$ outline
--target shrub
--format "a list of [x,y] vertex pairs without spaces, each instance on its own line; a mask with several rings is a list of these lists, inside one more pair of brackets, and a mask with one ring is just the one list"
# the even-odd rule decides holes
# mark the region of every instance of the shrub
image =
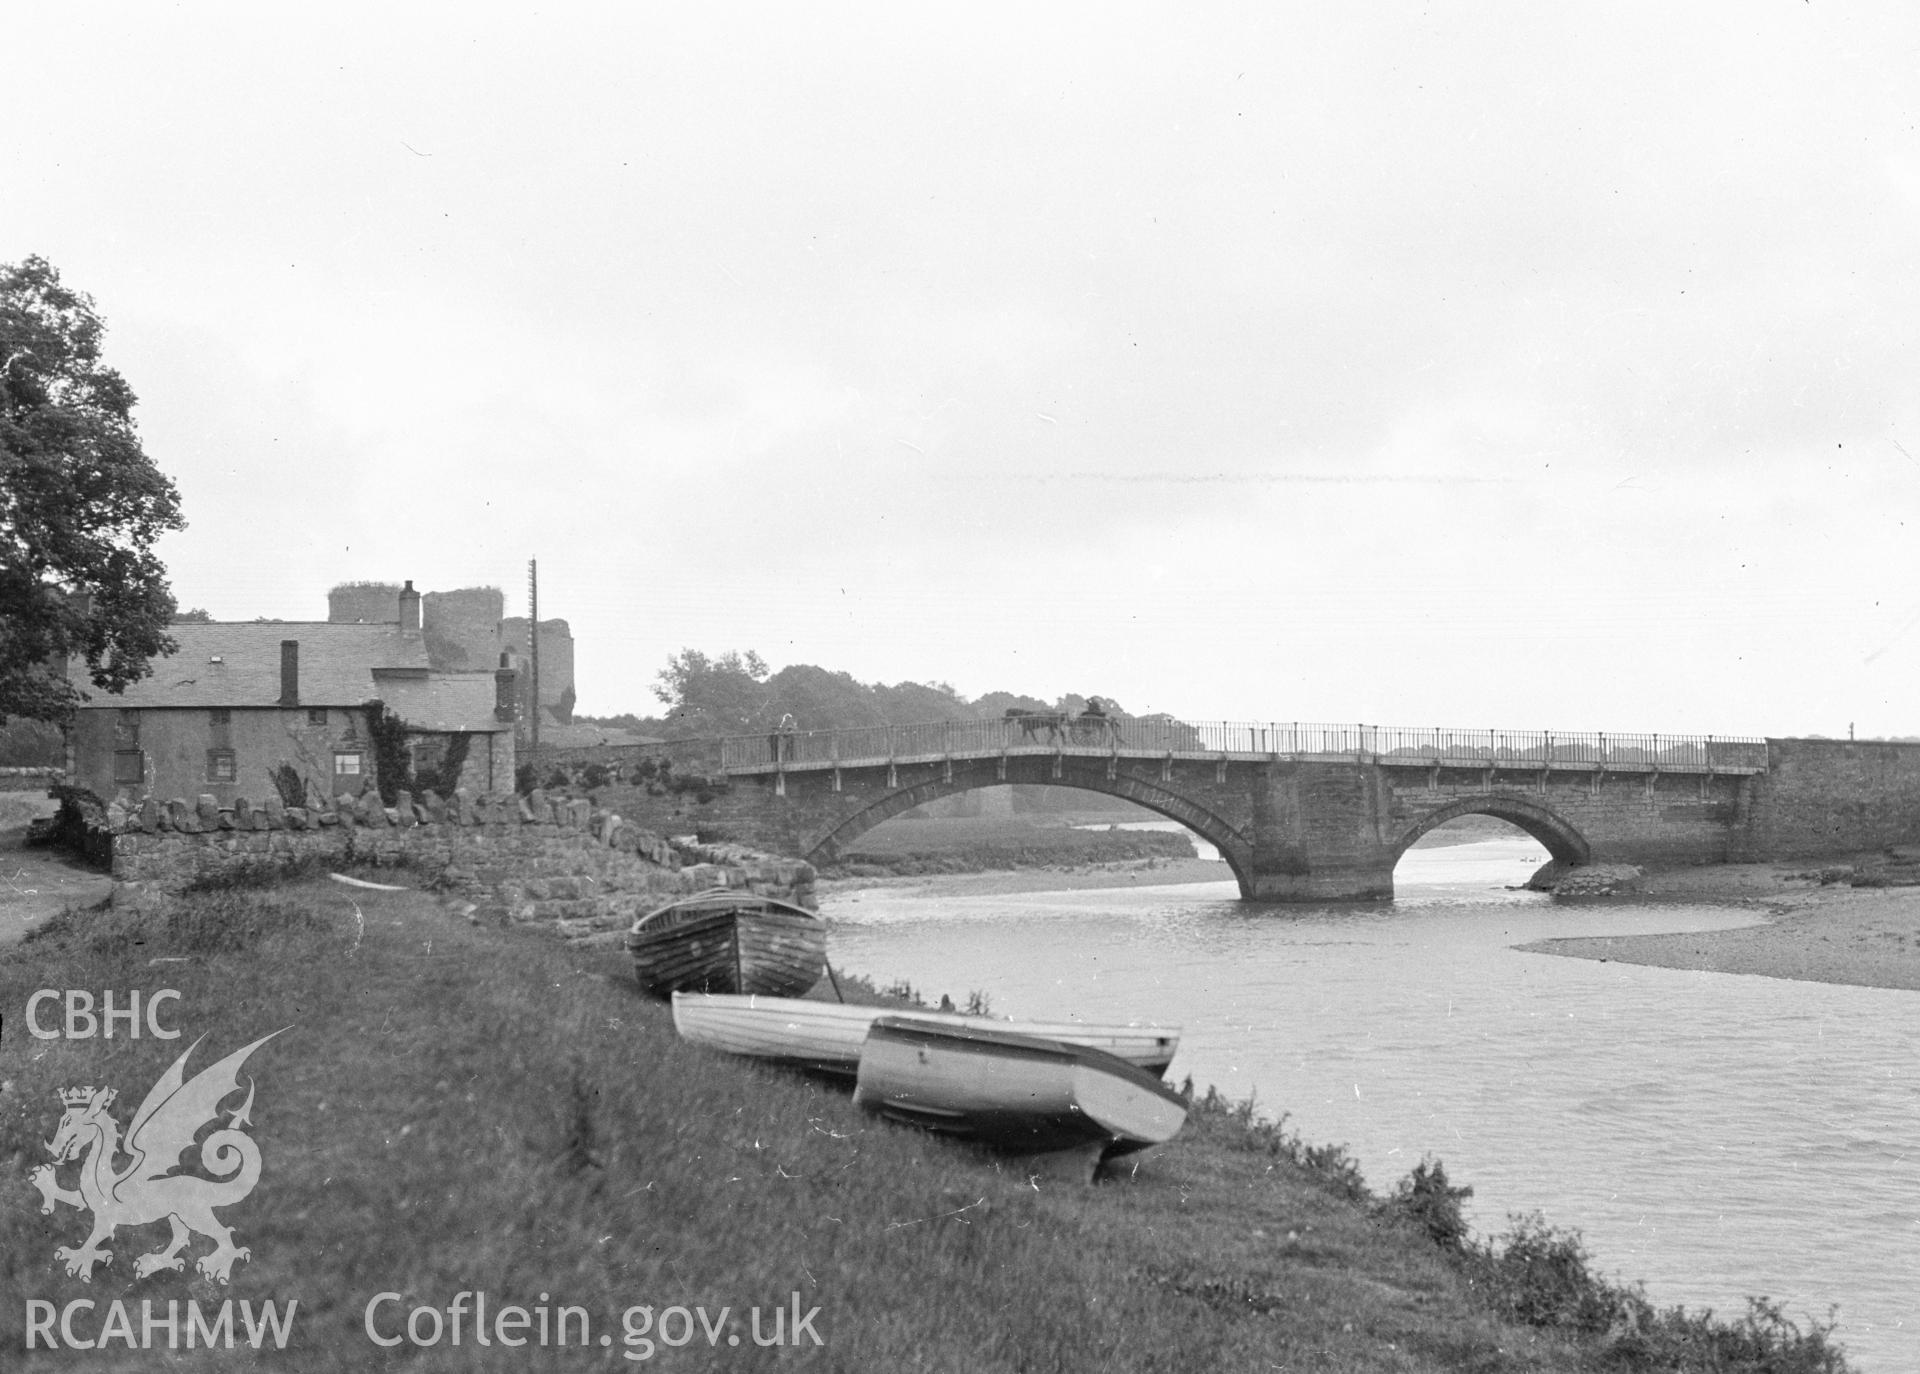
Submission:
[[1402,1179],[1384,1205],[1384,1211],[1402,1216],[1416,1224],[1442,1249],[1458,1252],[1464,1248],[1469,1232],[1460,1204],[1474,1194],[1471,1186],[1455,1188],[1450,1185],[1442,1162],[1435,1159],[1417,1164],[1408,1177]]

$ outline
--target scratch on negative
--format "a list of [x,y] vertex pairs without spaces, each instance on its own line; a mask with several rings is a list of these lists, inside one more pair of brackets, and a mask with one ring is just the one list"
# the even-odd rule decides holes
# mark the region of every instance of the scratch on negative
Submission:
[[898,1229],[947,1217],[958,1216],[985,1204],[984,1196],[974,1203],[958,1209],[931,1217],[902,1222],[889,1223],[886,1229]]

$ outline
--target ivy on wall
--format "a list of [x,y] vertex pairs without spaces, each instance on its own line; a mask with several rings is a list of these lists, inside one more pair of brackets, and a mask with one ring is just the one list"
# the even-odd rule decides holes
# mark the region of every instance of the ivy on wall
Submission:
[[398,791],[413,791],[412,765],[405,722],[386,707],[378,698],[367,701],[365,708],[375,765],[375,782],[383,805],[396,805]]
[[417,790],[431,791],[448,800],[458,787],[473,737],[468,733],[448,735],[437,768],[416,773]]
[[417,796],[429,790],[448,800],[457,788],[470,750],[472,735],[460,732],[444,736],[445,746],[435,767],[415,773],[410,742],[411,733],[405,721],[377,699],[367,702],[368,732],[374,755],[376,783],[383,805],[394,805],[401,789]]
[[297,807],[306,805],[306,784],[299,770],[291,763],[283,761],[268,773],[283,804],[289,807]]

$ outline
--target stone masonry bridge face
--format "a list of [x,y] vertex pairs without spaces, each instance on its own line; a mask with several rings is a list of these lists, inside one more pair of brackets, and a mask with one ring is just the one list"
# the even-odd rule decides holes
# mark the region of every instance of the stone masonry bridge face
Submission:
[[[1030,739],[1009,724],[999,738],[972,738],[1002,722],[963,722],[967,735],[927,751],[925,736],[890,739],[892,758],[842,748],[865,742],[804,735],[740,740],[726,763],[733,789],[709,809],[709,819],[748,843],[830,864],[872,827],[915,806],[961,791],[1010,784],[1063,785],[1120,797],[1181,823],[1218,848],[1248,900],[1287,902],[1391,898],[1394,865],[1419,835],[1460,816],[1485,813],[1534,835],[1561,866],[1607,861],[1666,866],[1721,862],[1735,855],[1755,776],[1765,771],[1765,742],[1642,737],[1550,736],[1455,732],[1413,747],[1399,734],[1306,735],[1320,727],[1230,727],[1247,738],[1175,739],[1183,748],[1150,747],[1107,726],[1097,738]],[[1236,743],[1282,747],[1232,749]]]

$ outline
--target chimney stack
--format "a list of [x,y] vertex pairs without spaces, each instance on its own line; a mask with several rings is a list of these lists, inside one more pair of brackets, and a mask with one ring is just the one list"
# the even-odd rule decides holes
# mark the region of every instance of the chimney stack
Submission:
[[414,588],[409,578],[398,596],[400,627],[403,631],[419,631],[421,627],[421,596]]
[[281,691],[279,705],[283,707],[299,707],[299,642],[295,640],[282,640],[281,645]]
[[502,666],[495,670],[496,688],[495,716],[497,721],[510,722],[515,719],[516,685],[517,674],[514,668],[505,665],[510,661],[510,654],[501,653]]

